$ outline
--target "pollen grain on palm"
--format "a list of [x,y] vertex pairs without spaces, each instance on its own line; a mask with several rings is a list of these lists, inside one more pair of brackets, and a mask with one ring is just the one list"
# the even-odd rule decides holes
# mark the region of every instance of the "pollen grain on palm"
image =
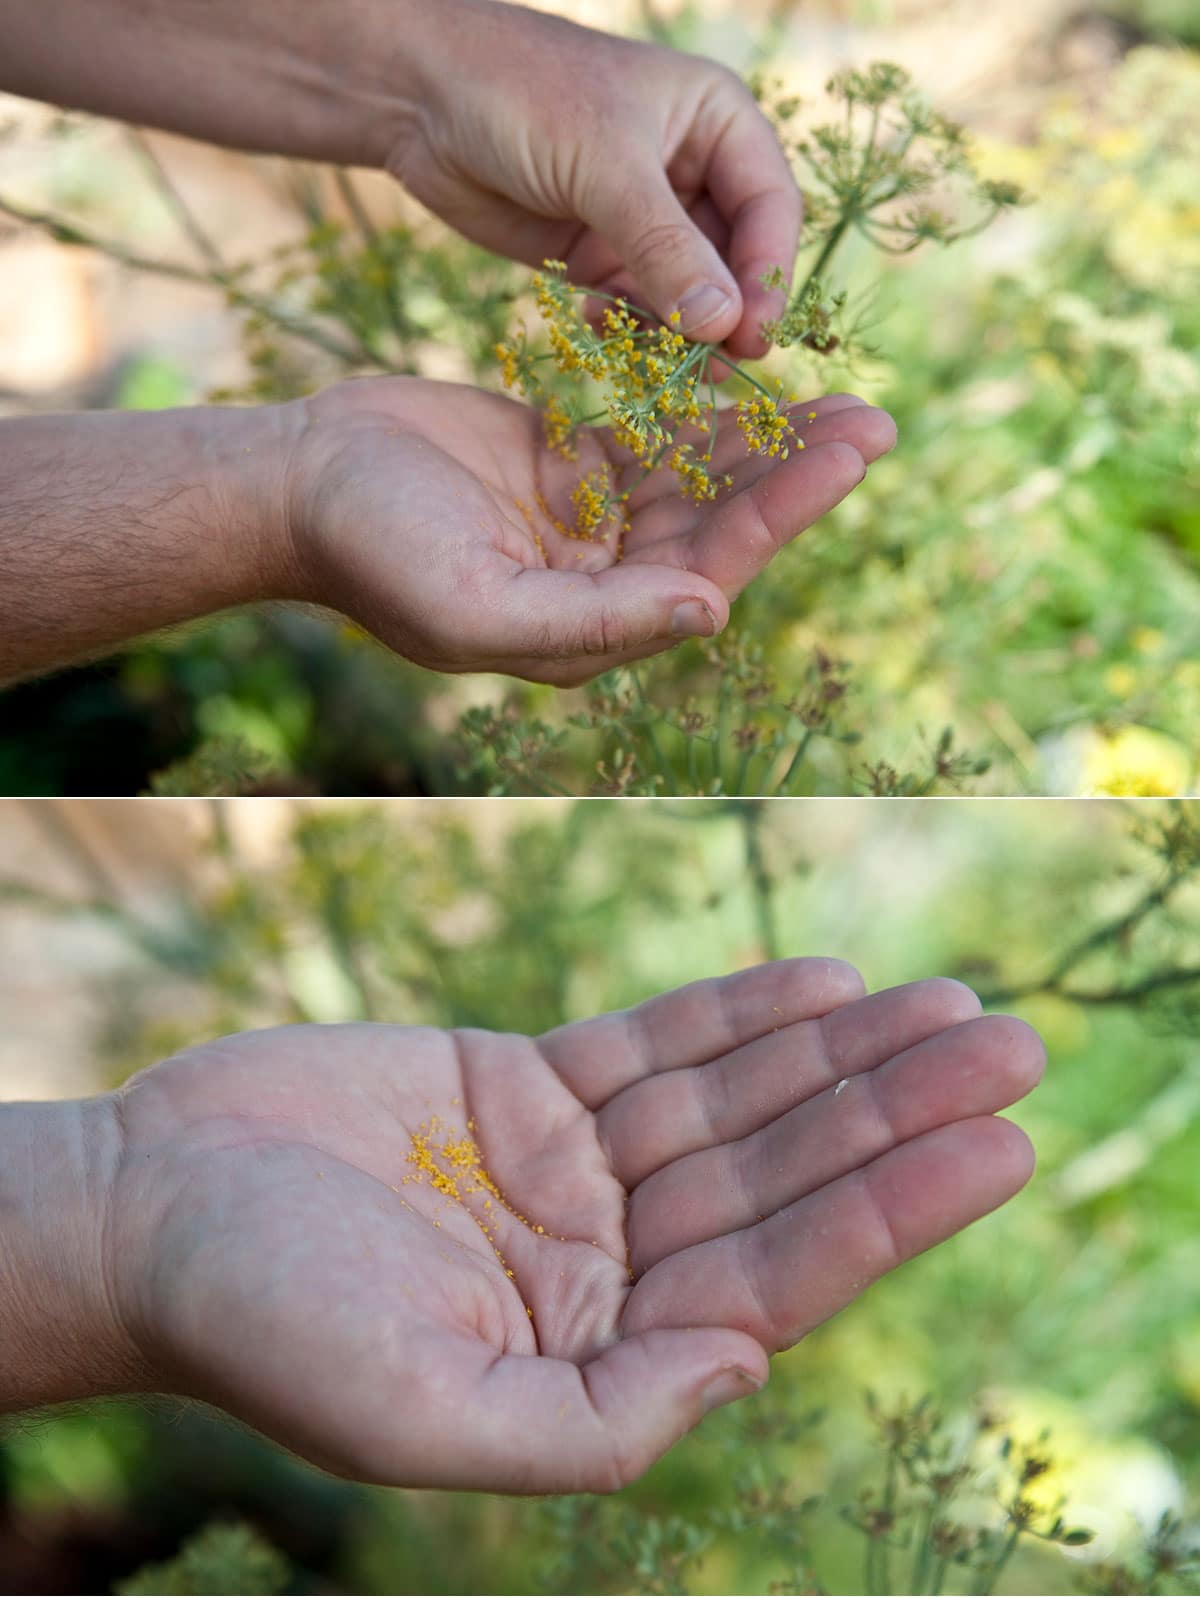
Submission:
[[443,1198],[461,1207],[480,1229],[510,1281],[516,1277],[496,1241],[496,1222],[501,1209],[535,1236],[549,1236],[544,1225],[530,1220],[510,1203],[485,1166],[475,1135],[475,1119],[468,1119],[465,1130],[448,1126],[436,1115],[410,1134],[410,1148],[405,1161],[414,1169],[402,1177],[402,1184],[426,1185]]

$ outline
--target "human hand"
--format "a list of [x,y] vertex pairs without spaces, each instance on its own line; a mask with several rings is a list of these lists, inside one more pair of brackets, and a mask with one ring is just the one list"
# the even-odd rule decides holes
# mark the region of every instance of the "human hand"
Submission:
[[423,7],[406,34],[413,106],[386,156],[386,164],[414,195],[468,238],[528,264],[563,259],[574,281],[648,303],[664,321],[678,309],[684,334],[727,346],[736,357],[758,357],[768,348],[759,327],[783,309],[783,292],[764,288],[759,277],[774,266],[789,273],[796,254],[802,217],[802,198],[778,140],[743,81],[714,61],[580,27],[564,19],[486,0],[444,0],[437,8]]
[[[781,464],[747,452],[732,413],[722,415],[710,469],[735,481],[716,501],[699,507],[681,496],[677,477],[665,466],[650,476],[601,429],[582,430],[577,461],[567,462],[544,446],[539,413],[514,401],[470,388],[411,379],[378,379],[340,384],[299,404],[284,482],[284,515],[299,581],[296,595],[332,605],[367,627],[392,648],[424,666],[444,671],[496,671],[567,687],[672,646],[687,636],[709,636],[727,624],[730,600],[792,539],[840,501],[896,439],[891,417],[847,394],[792,408],[806,447]],[[630,526],[620,551],[615,519],[603,542],[583,542],[556,529],[575,525],[570,495],[584,474],[608,463],[618,488],[631,487]]]
[[979,1001],[958,983],[929,980],[865,998],[858,974],[837,961],[795,959],[684,987],[629,1011],[563,1027],[539,1038],[379,1025],[303,1026],[237,1035],[189,1051],[135,1078],[114,1100],[124,1140],[100,1219],[112,1306],[144,1365],[142,1385],[211,1401],[329,1469],[379,1483],[521,1492],[607,1491],[634,1479],[714,1406],[751,1392],[768,1378],[768,1355],[795,1342],[891,1269],[1002,1203],[1029,1178],[1033,1156],[1023,1132],[993,1115],[1037,1083],[1044,1059],[1036,1034],[1010,1017],[979,1018]]

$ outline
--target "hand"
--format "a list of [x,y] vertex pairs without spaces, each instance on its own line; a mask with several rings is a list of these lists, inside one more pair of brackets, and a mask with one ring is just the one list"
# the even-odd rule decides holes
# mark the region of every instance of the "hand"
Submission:
[[[857,973],[836,961],[796,959],[689,986],[628,1011],[564,1027],[539,1038],[376,1025],[300,1026],[234,1036],[190,1051],[135,1078],[116,1099],[125,1140],[104,1223],[111,1299],[146,1365],[145,1385],[214,1402],[326,1468],[382,1483],[522,1492],[606,1491],[630,1482],[713,1407],[754,1390],[768,1378],[768,1354],[788,1346],[857,1297],[873,1280],[1002,1203],[1029,1178],[1033,1157],[1023,1133],[992,1115],[1036,1084],[1044,1061],[1036,1034],[1010,1017],[979,1018],[978,1000],[958,983],[930,980],[864,998]],[[465,1143],[477,1144],[487,1182]]]
[[582,542],[555,529],[575,525],[570,495],[584,473],[610,462],[620,488],[640,482],[643,469],[613,443],[608,430],[590,429],[580,439],[579,460],[569,463],[543,446],[540,416],[528,406],[465,387],[406,379],[381,379],[341,384],[301,403],[294,416],[305,419],[286,474],[285,517],[301,578],[300,596],[331,604],[370,629],[389,646],[422,665],[445,671],[493,671],[566,686],[671,647],[687,636],[710,635],[726,625],[730,601],[792,539],[847,495],[896,437],[890,416],[844,394],[794,408],[804,447],[781,465],[747,453],[732,413],[719,424],[712,471],[733,474],[734,487],[703,508],[682,497],[676,477],[665,467],[639,483],[630,499],[631,525],[618,561],[616,524],[603,544]]
[[801,196],[773,131],[736,75],[712,61],[615,37],[496,0],[306,0],[247,6],[243,0],[105,0],[103,29],[95,28],[95,0],[42,0],[36,8],[0,6],[0,59],[9,91],[243,148],[336,163],[388,166],[417,197],[464,234],[496,251],[535,264],[547,257],[567,259],[576,282],[636,289],[664,319],[679,306],[685,332],[727,342],[735,356],[762,354],[760,323],[781,309],[782,295],[765,291],[757,279],[769,267],[792,268],[801,220]]
[[738,76],[713,61],[579,27],[563,19],[485,0],[443,0],[436,8],[422,7],[410,30],[415,107],[386,157],[387,165],[414,195],[461,233],[495,251],[535,265],[548,258],[565,260],[572,280],[648,303],[664,321],[678,309],[684,334],[726,344],[737,358],[765,354],[761,323],[783,309],[784,294],[763,288],[759,277],[773,266],[791,274],[803,213],[800,193],[773,129]]

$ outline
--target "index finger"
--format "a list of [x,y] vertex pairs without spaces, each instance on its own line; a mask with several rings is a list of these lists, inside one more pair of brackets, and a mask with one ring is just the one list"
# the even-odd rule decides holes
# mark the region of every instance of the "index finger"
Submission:
[[720,135],[710,155],[704,179],[706,190],[731,231],[726,258],[743,296],[743,319],[725,342],[733,355],[753,359],[766,353],[768,345],[760,330],[763,321],[780,315],[786,303],[786,291],[765,288],[759,279],[769,270],[778,266],[790,283],[803,221],[803,199],[786,155],[773,129],[747,89],[739,85],[742,101]]
[[555,1029],[536,1040],[542,1054],[576,1098],[593,1110],[608,1101],[614,1094],[642,1077],[702,1064],[793,1022],[819,1017],[864,994],[864,984],[856,969],[838,959],[800,958],[767,963],[724,977],[699,981],[650,999],[633,1009],[611,1013]]

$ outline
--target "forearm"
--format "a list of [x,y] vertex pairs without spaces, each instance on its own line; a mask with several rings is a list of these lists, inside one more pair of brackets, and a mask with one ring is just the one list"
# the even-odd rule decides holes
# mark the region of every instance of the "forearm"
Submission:
[[244,149],[347,164],[382,165],[420,98],[433,20],[444,34],[452,0],[273,0],[258,4],[237,0],[0,0],[0,89]]
[[110,1188],[120,1159],[120,1132],[111,1097],[55,1104],[0,1104],[0,1414],[146,1386],[142,1361],[114,1313],[105,1250]]
[[300,597],[279,506],[292,413],[289,406],[21,418],[0,422],[0,683],[104,652],[141,634],[239,604],[265,599]]

